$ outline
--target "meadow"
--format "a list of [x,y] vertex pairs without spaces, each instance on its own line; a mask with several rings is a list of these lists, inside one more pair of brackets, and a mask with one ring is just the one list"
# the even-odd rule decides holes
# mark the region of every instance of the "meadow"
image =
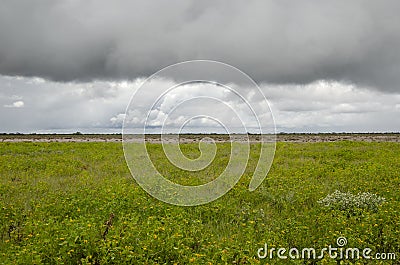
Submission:
[[[251,156],[245,173],[237,185],[224,196],[208,204],[192,207],[173,206],[154,199],[139,187],[131,176],[125,161],[121,142],[80,142],[74,143],[40,142],[0,143],[0,264],[254,264],[398,264],[400,257],[400,143],[339,141],[318,143],[288,143],[278,142],[274,162],[269,174],[260,187],[252,192],[248,192],[248,184],[258,159],[257,150],[260,146],[255,142],[251,147]],[[337,237],[346,237],[348,247],[371,248],[373,252],[395,252],[397,260],[392,261],[331,259],[327,256],[316,260],[286,259],[260,259],[256,252],[266,244],[272,248],[303,248],[312,247],[319,249],[336,244]],[[196,185],[210,181],[222,171],[229,159],[230,143],[218,143],[217,158],[209,167],[199,172],[190,173],[177,169],[167,161],[159,144],[149,144],[150,155],[158,169],[172,180],[185,185]],[[376,210],[364,209],[344,209],[323,207],[318,201],[337,190],[353,194],[371,192],[387,199]],[[182,151],[190,157],[198,156],[197,144],[187,143],[182,145]]]

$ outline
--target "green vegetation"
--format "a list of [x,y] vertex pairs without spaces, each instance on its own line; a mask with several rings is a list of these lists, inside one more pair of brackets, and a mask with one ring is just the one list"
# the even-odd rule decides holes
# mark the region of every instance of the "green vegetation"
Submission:
[[[238,184],[228,194],[210,204],[194,207],[181,207],[165,204],[151,197],[138,186],[130,175],[124,159],[121,143],[0,143],[0,264],[189,264],[286,264],[304,264],[304,260],[259,260],[256,251],[267,243],[269,247],[301,248],[312,247],[319,249],[335,244],[339,236],[347,237],[348,247],[371,248],[373,252],[396,252],[397,262],[400,258],[400,143],[373,143],[344,141],[327,143],[278,143],[274,163],[267,178],[255,192],[248,192],[248,186],[252,172],[257,162],[257,144],[252,145],[252,153],[246,172]],[[229,143],[218,144],[218,156],[210,167],[201,172],[187,173],[174,168],[165,158],[158,143],[149,145],[150,154],[159,170],[180,184],[195,185],[212,180],[226,166],[229,156]],[[336,190],[353,194],[369,192],[386,199],[375,211],[360,207],[355,215],[336,207],[326,207],[317,202]],[[196,144],[184,144],[183,151],[189,156],[197,157],[198,151]],[[317,260],[318,264],[337,264],[327,256],[322,260]],[[346,264],[355,261],[342,261]],[[391,264],[387,261],[381,264]]]

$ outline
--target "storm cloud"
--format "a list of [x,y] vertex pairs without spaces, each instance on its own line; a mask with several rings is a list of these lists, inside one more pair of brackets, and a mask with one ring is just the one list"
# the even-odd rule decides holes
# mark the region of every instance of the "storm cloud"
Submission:
[[[308,84],[318,80],[332,80],[391,93],[400,91],[400,17],[398,13],[400,2],[395,0],[371,1],[354,0],[350,1],[288,1],[284,0],[264,1],[87,1],[55,1],[51,0],[29,1],[4,0],[0,4],[0,75],[37,77],[64,82],[85,82],[98,79],[115,81],[148,76],[168,65],[186,60],[209,59],[221,61],[238,67],[260,83],[291,84]],[[16,99],[10,106],[22,106]]]

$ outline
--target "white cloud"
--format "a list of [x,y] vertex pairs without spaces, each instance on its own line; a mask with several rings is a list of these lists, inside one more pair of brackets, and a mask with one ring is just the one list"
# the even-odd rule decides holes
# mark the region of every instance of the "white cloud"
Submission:
[[318,81],[305,85],[288,85],[284,86],[264,85],[262,87],[266,95],[270,95],[276,123],[278,131],[303,131],[307,132],[358,131],[364,132],[373,131],[400,131],[400,119],[396,113],[396,105],[400,100],[400,94],[388,94],[357,87],[353,85],[339,82]]
[[23,108],[25,104],[24,105],[24,101],[20,100],[18,101],[16,101],[11,104],[7,105],[4,105],[4,107],[9,108]]
[[[60,83],[41,79],[0,76],[0,105],[5,107],[0,113],[1,129],[6,132],[60,131],[107,132],[120,132],[125,116],[132,127],[142,127],[155,98],[159,96],[163,87],[172,87],[176,84],[170,80],[154,80],[140,99],[133,102],[126,117],[125,110],[131,97],[143,81],[143,79],[117,82],[104,81]],[[284,85],[260,84],[261,89],[270,102],[278,132],[282,131],[289,132],[372,131],[400,131],[400,94],[388,94],[357,87],[351,84],[321,80],[305,85]],[[162,97],[154,106],[147,122],[148,126],[160,126],[165,125],[169,128],[179,128],[186,122],[186,129],[194,128],[198,131],[212,131],[218,124],[207,116],[213,117],[229,127],[237,128],[244,124],[251,127],[256,126],[256,121],[246,105],[235,94],[220,86],[199,84],[192,84],[175,88]],[[252,106],[266,114],[268,110],[263,109],[262,101],[254,95],[254,91],[244,88],[234,87],[245,97],[251,99]],[[187,121],[198,115],[205,116]]]
[[126,114],[124,113],[120,113],[115,116],[111,118],[110,119],[111,124],[117,127],[121,127],[125,118]]

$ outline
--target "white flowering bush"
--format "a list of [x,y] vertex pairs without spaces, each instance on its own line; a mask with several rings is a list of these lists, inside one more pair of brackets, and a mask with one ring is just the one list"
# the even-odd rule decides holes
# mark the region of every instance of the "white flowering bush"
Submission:
[[348,211],[351,211],[357,208],[370,210],[377,211],[379,205],[386,201],[385,198],[379,196],[373,193],[368,192],[358,193],[356,196],[348,192],[341,192],[337,190],[336,191],[328,195],[324,198],[319,200],[318,203],[332,209],[336,209]]

